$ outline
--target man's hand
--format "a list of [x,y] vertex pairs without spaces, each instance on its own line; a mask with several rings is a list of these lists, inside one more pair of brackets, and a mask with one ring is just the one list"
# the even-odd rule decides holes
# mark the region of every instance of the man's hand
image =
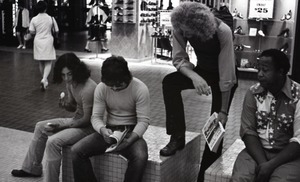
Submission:
[[218,113],[218,119],[217,117],[218,121],[220,121],[223,126],[225,127],[226,123],[228,119],[228,117],[225,113],[221,112]]
[[205,95],[210,95],[211,93],[211,89],[208,85],[206,81],[200,76],[195,77],[197,78],[192,79],[194,87],[195,87],[197,93],[200,95],[204,94]]
[[105,127],[101,127],[100,130],[100,132],[104,139],[106,143],[110,144],[113,143],[113,139],[109,136],[114,133],[112,131],[112,130]]
[[139,139],[139,137],[136,133],[132,132],[131,131],[130,137],[129,135],[128,139],[126,135],[125,137],[118,147],[114,150],[116,151],[120,151],[126,148]]
[[123,140],[119,145],[114,151],[115,152],[120,151],[126,148],[130,145],[132,144],[127,140],[129,139],[125,138]]
[[264,182],[269,181],[269,179],[274,170],[273,168],[273,164],[272,166],[269,161],[268,162],[260,163],[262,164],[258,165],[256,173],[257,174],[256,178],[256,182]]

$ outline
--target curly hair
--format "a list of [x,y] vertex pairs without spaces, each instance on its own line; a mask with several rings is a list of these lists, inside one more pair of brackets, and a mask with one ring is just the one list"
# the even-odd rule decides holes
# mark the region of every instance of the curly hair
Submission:
[[275,69],[279,71],[281,69],[282,69],[284,74],[287,74],[290,68],[290,64],[289,59],[285,53],[277,49],[266,49],[268,50],[264,50],[258,57],[258,58],[265,57],[271,57],[274,65]]
[[173,10],[171,14],[171,22],[174,29],[174,31],[178,31],[184,33],[189,33],[198,37],[203,41],[206,41],[212,38],[215,33],[217,29],[217,25],[214,14],[211,12],[210,8],[205,5],[201,3],[195,2],[183,2]]
[[63,81],[62,74],[62,69],[66,67],[67,68],[72,72],[72,80],[77,83],[85,83],[86,81],[90,76],[90,71],[85,63],[81,61],[80,60],[74,53],[65,53],[59,57],[55,64],[53,74],[53,81],[58,84],[62,82]]
[[120,83],[124,82],[127,84],[129,84],[132,78],[131,72],[129,70],[128,65],[126,61],[123,57],[119,56],[115,56],[113,55],[105,60],[103,63],[101,71],[102,77],[101,76],[101,81],[106,84],[109,83]]

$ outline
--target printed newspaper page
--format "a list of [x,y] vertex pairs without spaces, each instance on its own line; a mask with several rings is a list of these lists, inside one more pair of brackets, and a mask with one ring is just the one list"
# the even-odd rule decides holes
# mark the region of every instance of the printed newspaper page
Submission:
[[218,147],[225,133],[225,130],[221,122],[217,121],[218,114],[217,113],[213,113],[207,121],[204,126],[202,130],[203,135],[209,147],[212,152],[217,152]]

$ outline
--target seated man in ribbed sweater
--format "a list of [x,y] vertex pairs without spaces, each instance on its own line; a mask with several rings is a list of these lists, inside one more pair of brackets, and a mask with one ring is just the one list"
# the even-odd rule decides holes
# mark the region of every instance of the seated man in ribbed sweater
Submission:
[[[96,155],[104,154],[106,150],[110,147],[112,141],[110,136],[113,132],[118,130],[122,132],[127,129],[129,130],[125,137],[118,147],[112,152],[116,152],[127,158],[129,162],[125,175],[124,182],[138,182],[142,181],[143,174],[148,160],[148,152],[147,145],[142,136],[148,128],[149,122],[150,100],[148,88],[143,82],[136,78],[132,77],[128,67],[127,63],[123,57],[113,56],[106,59],[103,63],[101,73],[102,74],[101,83],[95,88],[93,111],[91,121],[96,132],[84,138],[72,147],[72,156],[75,182],[97,182],[89,157]],[[107,114],[105,118],[105,113]]]

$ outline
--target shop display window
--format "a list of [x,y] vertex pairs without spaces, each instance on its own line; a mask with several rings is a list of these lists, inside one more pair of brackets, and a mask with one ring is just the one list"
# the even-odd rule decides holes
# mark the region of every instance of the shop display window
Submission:
[[295,18],[296,10],[296,0],[289,0],[288,4],[286,0],[231,0],[231,11],[234,18],[234,46],[236,59],[239,71],[256,72],[257,56],[264,50],[273,48],[278,49],[287,54],[292,62],[292,57],[294,41]]

